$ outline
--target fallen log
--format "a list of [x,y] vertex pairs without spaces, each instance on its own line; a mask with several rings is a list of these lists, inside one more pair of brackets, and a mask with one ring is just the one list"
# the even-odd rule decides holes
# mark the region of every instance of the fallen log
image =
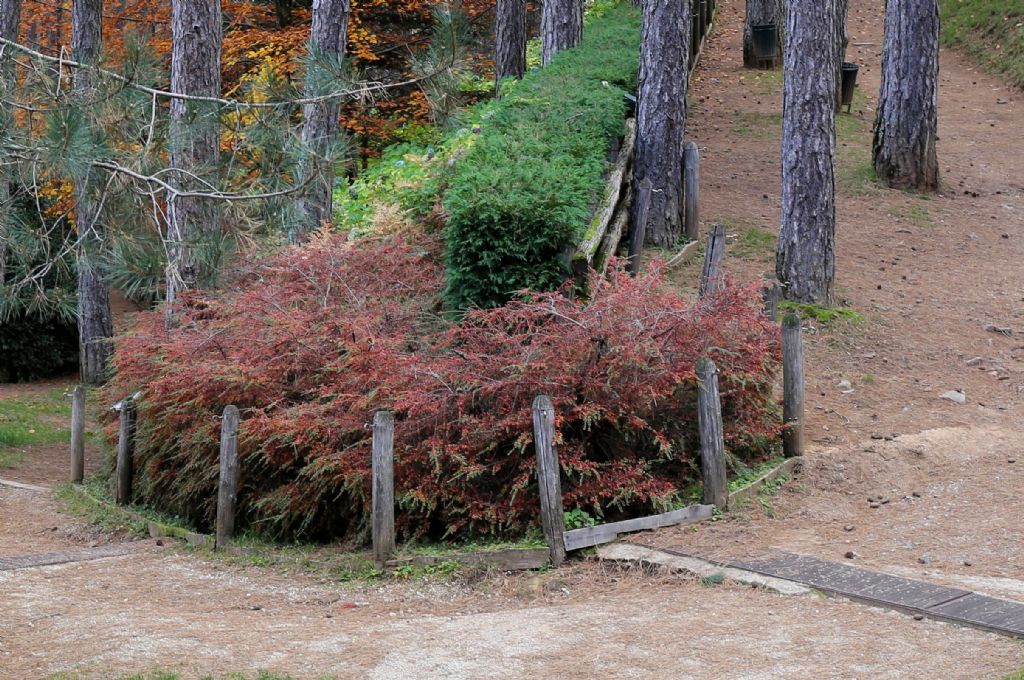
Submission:
[[636,133],[635,119],[627,119],[625,137],[616,161],[608,177],[604,196],[596,211],[589,227],[572,258],[574,272],[577,276],[585,273],[590,268],[595,266],[595,259],[605,241],[605,236],[615,220],[623,197],[629,193],[629,172]]

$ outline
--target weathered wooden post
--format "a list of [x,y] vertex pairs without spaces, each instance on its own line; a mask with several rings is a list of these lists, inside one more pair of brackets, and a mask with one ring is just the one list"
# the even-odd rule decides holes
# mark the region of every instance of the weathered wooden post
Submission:
[[216,539],[215,548],[219,550],[226,548],[234,533],[235,513],[240,467],[238,455],[238,433],[240,417],[238,407],[229,404],[223,410],[220,445],[220,465],[216,528]]
[[394,459],[393,450],[394,418],[392,413],[387,411],[379,411],[374,414],[372,448],[372,535],[374,559],[378,566],[382,566],[394,552],[396,547],[394,517]]
[[553,404],[547,396],[541,395],[534,399],[532,410],[535,449],[537,457],[538,478],[540,494],[542,527],[550,552],[550,559],[553,566],[558,566],[564,561],[566,554],[563,534],[565,530],[560,477],[560,468],[554,447],[555,425],[555,417]]
[[788,457],[802,455],[804,451],[803,429],[805,412],[804,399],[804,368],[802,338],[802,324],[799,316],[792,312],[785,315],[782,322],[783,374],[783,419],[784,423],[783,436],[783,454]]
[[136,409],[133,396],[127,396],[119,404],[119,436],[117,449],[116,470],[116,488],[115,499],[117,504],[122,505],[130,504],[132,497],[133,461],[135,442],[136,418]]
[[708,237],[707,247],[698,294],[701,298],[722,288],[721,263],[725,249],[725,226],[717,223],[712,225]]
[[717,368],[711,358],[703,357],[697,363],[696,370],[698,381],[698,421],[701,443],[701,466],[703,483],[702,504],[712,504],[723,510],[727,507],[728,497],[724,439],[723,432]]
[[684,228],[686,237],[691,241],[699,240],[699,150],[695,142],[687,141],[684,145]]
[[778,303],[783,299],[783,290],[781,285],[778,280],[772,280],[770,284],[765,286],[762,291],[762,295],[764,304],[764,314],[774,323],[777,319]]
[[84,478],[86,390],[84,386],[79,385],[74,388],[72,395],[71,427],[70,462],[70,482],[75,483],[82,482]]
[[647,215],[649,210],[652,185],[649,179],[645,179],[636,189],[636,197],[635,220],[630,226],[630,236],[628,256],[629,258],[628,271],[634,275],[640,271],[640,258],[643,248],[646,231]]

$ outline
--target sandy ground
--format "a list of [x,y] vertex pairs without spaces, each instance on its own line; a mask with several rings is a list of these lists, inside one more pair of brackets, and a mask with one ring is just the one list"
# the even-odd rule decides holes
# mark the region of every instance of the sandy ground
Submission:
[[[555,583],[555,587],[520,588],[518,597],[491,580],[466,594],[446,585],[418,584],[396,600],[393,587],[355,593],[290,575],[284,578],[258,570],[223,570],[179,553],[156,553],[0,574],[0,620],[6,622],[0,654],[0,678],[34,678],[72,669],[85,677],[118,677],[112,673],[172,668],[185,676],[264,669],[287,672],[298,678],[538,678],[654,677],[689,678],[994,678],[1019,666],[1022,656],[1019,644],[999,637],[837,601],[784,597],[740,586],[703,586],[691,579],[625,573],[586,564],[533,578]],[[483,585],[496,588],[485,595]]]
[[[850,551],[859,565],[1024,600],[1024,562],[1020,556],[1024,457],[1018,456],[1024,428],[1018,424],[1024,387],[1021,257],[1024,253],[1024,162],[1010,142],[1024,126],[1020,97],[954,54],[943,52],[940,109],[942,192],[928,199],[859,182],[853,168],[867,164],[881,41],[881,0],[851,0],[851,57],[862,64],[860,98],[840,140],[838,277],[841,296],[866,319],[856,327],[808,328],[809,431],[814,444],[801,476],[779,494],[713,523],[638,536],[636,540],[722,558],[778,548],[840,560]],[[777,595],[736,585],[703,586],[695,580],[581,561],[542,574],[484,574],[456,581],[424,580],[350,584],[217,559],[148,540],[137,555],[0,573],[0,679],[44,678],[61,671],[101,678],[165,668],[189,677],[264,669],[306,677],[439,678],[997,678],[1024,666],[1024,645],[1006,638],[841,601]],[[777,233],[780,78],[743,70],[739,64],[742,0],[725,0],[695,81],[690,132],[702,147],[703,220],[727,222],[734,236],[751,227]],[[0,488],[0,556],[21,555],[93,545],[110,539],[59,511],[44,494]],[[32,481],[63,481],[62,453],[57,448],[0,475]],[[755,281],[771,270],[771,250],[726,256],[726,268],[739,279]],[[940,399],[942,391],[964,388],[965,406]],[[684,286],[697,280],[694,263],[676,273]],[[988,324],[1011,329],[1012,336],[986,331]],[[850,380],[853,392],[837,390],[839,380]]]

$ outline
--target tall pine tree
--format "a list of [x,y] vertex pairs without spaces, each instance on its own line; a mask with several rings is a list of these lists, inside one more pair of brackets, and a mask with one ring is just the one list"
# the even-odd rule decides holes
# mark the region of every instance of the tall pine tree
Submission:
[[788,0],[786,38],[784,52],[784,80],[782,161],[782,204],[781,227],[777,247],[776,272],[790,300],[829,306],[833,301],[835,254],[835,191],[834,168],[835,146],[835,99],[839,66],[836,38],[837,3],[817,0]]
[[[301,226],[304,233],[318,228],[331,218],[332,194],[334,178],[334,160],[331,152],[339,133],[340,102],[338,98],[329,98],[304,105],[303,112],[302,142],[312,157],[303,162],[303,175],[309,182],[300,198]],[[315,98],[330,93],[332,80],[331,73],[332,67],[340,67],[345,50],[350,8],[349,0],[315,0],[309,44],[309,57],[305,85],[305,98]]]
[[190,194],[203,193],[219,186],[219,104],[202,98],[218,98],[221,94],[221,66],[222,16],[220,0],[172,0],[172,37],[171,92],[186,97],[175,97],[170,103],[170,161],[175,192],[168,196],[168,255],[166,297],[169,309],[174,305],[180,290],[208,285],[213,276],[221,239],[220,207],[216,201]]
[[[76,224],[78,234],[77,261],[77,310],[79,337],[80,371],[82,383],[94,385],[102,384],[107,376],[108,364],[112,351],[111,341],[113,330],[108,289],[99,266],[104,239],[97,184],[89,167],[75,180]],[[102,0],[74,0],[72,8],[72,52],[75,60],[88,65],[96,65],[100,61],[102,37]],[[76,101],[87,102],[96,96],[92,83],[94,76],[88,68],[79,68],[74,71],[74,89]]]
[[873,159],[877,177],[891,187],[924,191],[936,189],[940,180],[936,148],[937,134],[937,104],[939,53],[939,14],[936,0],[889,0],[887,5],[880,94],[874,132]]
[[692,20],[689,2],[674,0],[644,0],[643,5],[643,23],[637,104],[637,134],[634,151],[634,197],[631,227],[636,234],[642,228],[646,244],[659,247],[671,247],[683,232],[683,145],[686,120],[686,98],[688,86],[688,68]]

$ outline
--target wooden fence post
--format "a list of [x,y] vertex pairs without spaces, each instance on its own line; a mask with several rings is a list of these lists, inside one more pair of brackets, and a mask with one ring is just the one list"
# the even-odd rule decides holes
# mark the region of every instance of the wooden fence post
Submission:
[[721,264],[725,249],[725,226],[717,223],[712,225],[708,237],[707,248],[699,289],[698,296],[703,297],[720,289],[722,285]]
[[772,280],[770,284],[764,287],[762,291],[762,295],[764,304],[764,314],[773,322],[777,322],[778,303],[782,300],[783,294],[782,286],[778,280]]
[[115,495],[116,503],[120,505],[129,505],[132,498],[133,461],[135,443],[136,409],[133,397],[129,396],[121,400],[119,412],[119,434],[116,465],[116,491]]
[[629,258],[628,271],[634,275],[640,271],[640,256],[642,252],[645,238],[647,216],[649,208],[652,185],[649,179],[645,179],[636,189],[636,219],[630,225],[630,236],[628,256]]
[[551,564],[557,567],[564,561],[566,554],[564,539],[564,515],[560,479],[560,468],[554,447],[555,425],[555,416],[552,402],[546,395],[540,395],[534,400],[532,410],[535,449],[536,453],[541,507],[541,517],[544,534],[549,546]]
[[372,535],[374,559],[378,566],[382,566],[395,550],[394,501],[394,459],[393,450],[394,418],[392,413],[387,411],[379,411],[374,414],[372,446]]
[[783,454],[788,457],[802,455],[804,451],[804,441],[803,430],[805,410],[804,401],[804,368],[802,338],[802,324],[799,316],[792,312],[785,315],[782,322],[783,374]]
[[693,141],[687,141],[684,146],[684,225],[686,237],[691,241],[699,240],[699,149]]
[[220,550],[225,549],[234,534],[235,516],[235,509],[239,479],[240,465],[238,455],[238,433],[240,417],[238,408],[232,404],[224,408],[222,419],[219,460],[220,464],[216,525],[216,536],[215,549]]
[[728,500],[725,454],[717,368],[711,358],[703,357],[698,361],[696,369],[698,380],[698,420],[701,443],[701,465],[703,482],[702,503],[711,504],[722,510],[726,508]]
[[72,395],[71,427],[70,462],[70,482],[75,483],[83,482],[84,477],[85,435],[85,421],[86,391],[84,386],[79,385],[74,388]]

